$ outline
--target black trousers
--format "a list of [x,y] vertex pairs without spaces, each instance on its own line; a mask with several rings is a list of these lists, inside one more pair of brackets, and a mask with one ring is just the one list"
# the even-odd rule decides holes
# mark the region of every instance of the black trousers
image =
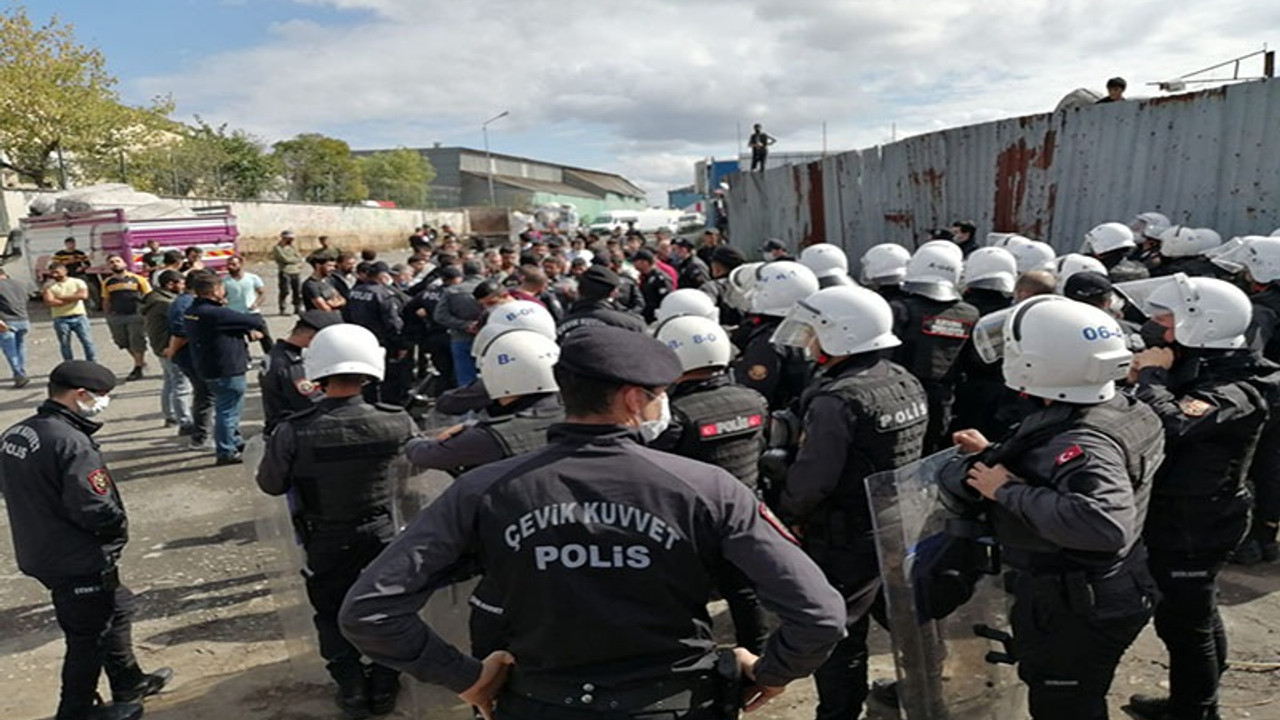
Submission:
[[1248,538],[1263,543],[1275,543],[1277,536],[1277,527],[1280,522],[1280,417],[1273,417],[1265,427],[1257,445],[1253,461],[1249,473],[1249,481],[1252,489],[1254,504],[1252,526]]
[[104,576],[70,579],[50,586],[56,619],[65,636],[66,649],[61,674],[62,683],[60,700],[56,716],[57,720],[78,720],[86,715],[94,703],[101,672],[105,670],[113,693],[120,693],[136,687],[144,677],[133,654],[131,639],[131,621],[135,608],[134,597],[127,587],[120,585],[117,572],[113,571]]
[[300,313],[302,308],[301,285],[301,276],[297,273],[278,272],[278,305],[280,312],[284,313],[287,307],[286,301],[290,299],[295,313]]
[[830,545],[806,548],[832,584],[846,600],[848,636],[838,643],[829,658],[814,674],[819,702],[816,712],[816,720],[856,720],[860,716],[868,694],[868,657],[867,638],[871,616],[885,626],[885,609],[877,558],[869,537],[866,542],[849,545]]
[[193,430],[191,434],[192,442],[203,443],[210,437],[213,408],[213,395],[206,381],[193,370],[179,365],[180,371],[187,377],[193,388],[192,414],[193,418]]
[[767,158],[767,150],[761,149],[753,149],[750,171],[764,170]]
[[429,354],[431,361],[435,368],[440,374],[439,383],[439,393],[457,387],[455,374],[453,357],[451,352],[448,334],[438,332],[427,335],[423,342],[423,348]]
[[1169,684],[1174,718],[1199,720],[1217,707],[1219,680],[1227,665],[1228,642],[1217,604],[1218,592],[1217,576],[1225,564],[1228,555],[1225,551],[1197,554],[1152,550],[1149,566],[1163,597],[1155,609],[1155,627],[1169,654]]
[[[314,622],[317,632],[321,656],[326,660],[326,668],[337,683],[346,687],[362,682],[366,672],[360,652],[341,634],[337,618],[344,597],[361,572],[387,545],[394,531],[388,518],[361,525],[312,525],[308,530],[305,546],[307,567],[303,572],[308,596],[314,610]],[[396,676],[398,671],[375,664],[369,668],[369,674]]]
[[[1011,618],[1019,677],[1028,685],[1030,713],[1034,720],[1106,720],[1108,714],[1106,697],[1120,659],[1150,619],[1156,595],[1153,581],[1144,568],[1139,567],[1086,590],[1083,582],[1074,593],[1060,577],[1038,577],[1019,572],[1014,582],[1015,602]],[[1080,598],[1091,595],[1095,598],[1091,607],[1080,607]]]

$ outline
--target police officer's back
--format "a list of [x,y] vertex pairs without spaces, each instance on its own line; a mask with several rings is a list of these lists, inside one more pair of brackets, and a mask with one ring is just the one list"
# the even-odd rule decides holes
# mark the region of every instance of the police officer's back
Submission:
[[775,346],[772,342],[774,332],[792,306],[818,290],[820,285],[814,273],[803,265],[790,261],[776,261],[759,266],[750,300],[752,312],[735,331],[731,341],[742,351],[732,366],[735,383],[756,390],[767,398],[771,410],[783,409],[799,397],[808,379],[812,365],[801,349]]
[[260,489],[272,495],[293,494],[296,500],[295,526],[300,529],[306,553],[306,588],[314,609],[321,654],[338,688],[336,703],[350,717],[367,717],[368,713],[383,714],[393,711],[399,687],[397,671],[381,665],[366,666],[338,629],[337,614],[344,595],[363,567],[383,549],[395,531],[391,513],[393,485],[387,469],[416,429],[410,416],[397,406],[366,404],[360,394],[363,383],[382,377],[384,353],[369,330],[346,323],[331,326],[315,334],[304,362],[308,378],[322,386],[327,396],[313,407],[282,420],[267,441],[266,454],[256,474]]
[[[674,351],[681,362],[682,374],[669,389],[671,423],[667,430],[650,443],[650,447],[716,465],[730,473],[758,495],[759,460],[764,447],[764,432],[768,417],[767,400],[756,391],[732,384],[726,371],[732,349],[725,330],[709,318],[696,315],[683,315],[665,319],[654,329],[655,337]],[[738,645],[757,653],[761,652],[767,633],[766,619],[750,583],[736,568],[728,567],[720,580],[720,588],[729,605]],[[707,297],[711,312],[717,310]],[[669,303],[674,294],[664,301],[664,309]]]
[[579,278],[579,300],[572,305],[557,326],[557,336],[561,339],[577,328],[591,326],[612,326],[642,332],[647,328],[640,315],[620,310],[614,305],[614,299],[622,282],[618,275],[608,268],[600,265],[592,265]]
[[[1016,394],[1005,385],[1001,369],[998,363],[989,364],[982,361],[971,343],[966,343],[958,361],[954,409],[950,429],[974,428],[991,437],[1000,437],[1017,421],[1019,404]],[[963,299],[978,310],[980,318],[1009,307],[1016,277],[1016,261],[1008,251],[997,246],[977,249],[966,260],[962,279]]]
[[820,288],[840,286],[850,286],[855,284],[848,274],[848,259],[843,250],[836,246],[826,243],[818,243],[805,248],[800,255],[799,261],[814,272],[819,281]]
[[1182,273],[1192,277],[1207,277],[1226,280],[1230,274],[1203,254],[1214,249],[1221,245],[1221,237],[1214,231],[1207,228],[1192,228],[1184,226],[1172,226],[1161,234],[1158,252],[1160,257],[1159,263],[1150,273],[1152,277],[1162,277]]
[[1252,308],[1246,295],[1236,287],[1222,280],[1173,275],[1144,301],[1144,311],[1166,329],[1164,339],[1171,347],[1149,347],[1134,360],[1135,394],[1157,411],[1165,427],[1168,457],[1154,482],[1144,537],[1151,551],[1151,568],[1163,596],[1155,615],[1155,626],[1170,655],[1169,697],[1135,696],[1130,703],[1143,717],[1217,717],[1217,689],[1227,654],[1227,639],[1217,608],[1217,573],[1248,530],[1250,503],[1244,480],[1251,456],[1277,397],[1276,366],[1252,353],[1244,344]]
[[818,719],[856,720],[866,699],[869,615],[880,597],[880,576],[864,482],[873,473],[892,470],[920,459],[929,410],[921,383],[903,368],[884,358],[884,352],[901,342],[892,332],[892,313],[887,301],[872,291],[856,287],[833,287],[817,292],[796,305],[777,330],[773,341],[824,358],[799,403],[803,422],[802,442],[787,474],[781,501],[781,513],[788,523],[799,528],[806,548],[844,597],[850,632],[815,675],[819,696]]
[[962,452],[982,453],[968,462],[966,488],[955,489],[961,505],[985,497],[984,509],[992,520],[1004,563],[1016,569],[1011,577],[1015,598],[1012,621],[1020,678],[1028,685],[1031,716],[1036,719],[1107,718],[1107,691],[1122,655],[1148,621],[1156,595],[1140,533],[1154,476],[1162,459],[1164,446],[1159,418],[1142,403],[1115,392],[1115,380],[1125,376],[1131,356],[1119,326],[1105,311],[1056,296],[1039,296],[982,320],[979,334],[999,339],[982,345],[990,360],[1003,356],[1003,372],[1009,387],[1039,399],[1043,405],[998,444],[992,446],[982,434],[968,429],[954,434]]
[[[548,447],[477,469],[458,478],[359,579],[343,610],[343,630],[367,653],[427,681],[443,684],[488,712],[497,696],[505,717],[562,718],[588,716],[595,710],[620,717],[659,711],[674,717],[727,717],[716,705],[712,667],[716,659],[706,607],[715,562],[733,562],[755,583],[764,602],[780,614],[781,624],[757,663],[747,651],[736,653],[754,685],[765,687],[765,700],[789,681],[813,671],[844,631],[841,603],[817,570],[739,481],[718,468],[646,448],[639,442],[660,433],[663,389],[680,374],[674,353],[645,335],[608,327],[578,329],[566,339],[556,371],[566,408],[567,423],[552,428]],[[510,626],[510,654],[496,653],[481,662],[467,658],[426,628],[418,614],[431,589],[466,576],[456,572],[475,560],[498,582],[504,613]]]
[[259,376],[264,412],[264,434],[269,434],[280,421],[290,414],[308,409],[323,395],[322,390],[306,376],[302,354],[318,330],[343,321],[341,315],[332,311],[307,310],[303,313],[287,337],[276,341],[267,357],[264,369]]
[[1131,229],[1123,224],[1113,222],[1100,224],[1089,231],[1085,236],[1081,252],[1091,256],[1102,262],[1110,279],[1114,283],[1145,279],[1149,276],[1149,271],[1143,264],[1129,258],[1137,249],[1136,237]]
[[[160,690],[173,675],[168,668],[144,675],[133,655],[129,639],[134,606],[133,594],[121,582],[117,563],[128,539],[128,517],[115,481],[92,437],[103,425],[96,418],[106,407],[117,380],[110,370],[94,362],[73,360],[59,364],[50,372],[48,397],[34,415],[6,430],[0,447],[0,482],[7,507],[17,564],[22,573],[39,580],[51,593],[55,619],[64,633],[66,644],[57,720],[131,720],[143,714],[139,700]],[[96,701],[99,677],[105,669],[115,702],[100,706]]]
[[902,286],[904,297],[893,302],[895,333],[903,343],[894,351],[894,359],[921,380],[929,397],[929,427],[924,450],[928,453],[947,445],[946,432],[949,426],[959,359],[979,314],[977,309],[960,299],[956,289],[962,266],[962,252],[951,241],[931,241],[920,247],[909,261]]

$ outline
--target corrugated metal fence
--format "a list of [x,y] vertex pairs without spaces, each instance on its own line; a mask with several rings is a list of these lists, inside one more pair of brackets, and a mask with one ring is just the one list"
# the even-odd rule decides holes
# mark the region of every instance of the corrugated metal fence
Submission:
[[735,244],[749,248],[772,236],[796,247],[820,239],[842,246],[854,260],[873,244],[892,241],[914,248],[926,230],[969,218],[978,224],[980,241],[987,231],[1018,232],[1050,243],[1061,252],[1076,251],[1085,232],[1102,221],[1127,221],[1140,211],[1163,211],[1173,222],[1217,229],[1225,237],[1269,232],[1280,223],[1280,81],[1266,80],[1163,98],[1084,107],[958,128],[909,138],[888,145],[836,155],[816,163],[732,176],[729,195],[730,233]]

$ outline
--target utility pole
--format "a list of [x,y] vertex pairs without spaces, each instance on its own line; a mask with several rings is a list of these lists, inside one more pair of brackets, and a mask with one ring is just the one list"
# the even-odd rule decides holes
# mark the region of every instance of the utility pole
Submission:
[[482,132],[484,140],[484,146],[486,158],[488,191],[491,208],[496,206],[494,183],[494,166],[490,151],[487,129],[488,125],[509,115],[509,111],[504,110],[499,114],[482,123]]

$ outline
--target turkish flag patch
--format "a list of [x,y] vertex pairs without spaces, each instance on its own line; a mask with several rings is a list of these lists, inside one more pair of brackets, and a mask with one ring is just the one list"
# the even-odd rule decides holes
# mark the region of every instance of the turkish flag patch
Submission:
[[1072,445],[1056,457],[1056,465],[1060,466],[1065,464],[1076,458],[1083,456],[1084,452],[1079,445]]
[[759,512],[762,518],[789,541],[799,546],[799,541],[789,529],[764,502],[759,502]]
[[111,487],[112,481],[106,468],[100,468],[90,472],[87,477],[88,484],[96,494],[104,496],[108,494]]

